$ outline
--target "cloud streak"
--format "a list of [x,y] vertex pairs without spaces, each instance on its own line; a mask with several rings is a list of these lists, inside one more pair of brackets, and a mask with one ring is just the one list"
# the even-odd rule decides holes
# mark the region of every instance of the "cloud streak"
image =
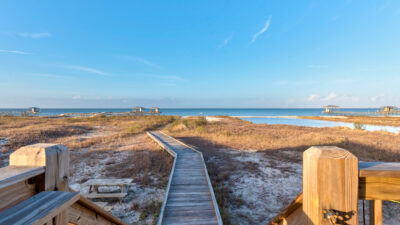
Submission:
[[76,65],[72,65],[67,67],[70,69],[71,69],[79,71],[91,73],[104,76],[109,76],[109,74],[103,71],[96,69],[88,67],[85,67]]
[[7,53],[16,54],[29,55],[33,53],[23,51],[15,50],[6,50],[0,49],[0,53]]
[[139,57],[135,56],[119,55],[113,55],[116,57],[130,61],[136,62],[144,65],[156,68],[162,68],[159,65],[146,59]]
[[260,35],[261,35],[268,30],[269,27],[271,22],[272,16],[269,16],[269,17],[266,22],[263,28],[258,32],[254,35],[250,43],[254,43]]
[[332,92],[325,96],[323,96],[316,94],[311,94],[306,100],[309,102],[317,102],[324,103],[333,101],[334,102],[359,102],[361,97],[349,95],[343,94],[337,94],[334,92]]
[[26,38],[38,39],[41,38],[50,37],[53,35],[49,32],[45,32],[31,33],[20,32],[15,34],[19,35],[18,36]]
[[144,64],[148,66],[159,68],[160,68],[160,66],[154,63],[143,58],[137,57],[132,57],[132,59],[140,63]]

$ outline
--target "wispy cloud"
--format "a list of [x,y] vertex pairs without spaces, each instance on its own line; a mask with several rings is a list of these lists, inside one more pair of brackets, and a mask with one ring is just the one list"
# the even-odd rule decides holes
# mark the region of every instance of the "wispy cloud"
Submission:
[[271,22],[272,16],[269,16],[269,17],[266,22],[263,28],[253,36],[253,38],[250,43],[252,43],[256,41],[258,37],[268,30],[269,27]]
[[323,96],[316,94],[311,94],[306,100],[309,102],[332,102],[358,102],[360,101],[360,97],[351,95],[343,94],[337,94],[334,92],[332,92],[325,96]]
[[140,57],[132,57],[132,59],[140,63],[150,66],[159,68],[160,66],[150,61]]
[[109,76],[109,74],[103,71],[96,69],[88,67],[81,66],[75,65],[68,65],[70,66],[66,66],[70,69],[91,73],[104,76]]
[[16,54],[29,55],[33,53],[23,51],[15,50],[6,50],[0,49],[0,52],[3,53],[9,53]]
[[21,37],[28,38],[38,39],[41,38],[50,37],[53,35],[49,32],[45,32],[31,33],[19,32],[15,34]]
[[40,73],[33,73],[30,75],[38,77],[50,78],[55,79],[63,79],[70,78],[72,77],[59,75],[54,74]]
[[230,35],[230,36],[224,39],[220,45],[218,45],[218,48],[221,48],[225,46],[233,39],[233,35]]
[[307,99],[307,101],[312,102],[321,98],[320,97],[318,94],[311,94]]
[[140,63],[144,65],[156,68],[162,68],[159,65],[153,62],[148,60],[141,57],[136,56],[120,55],[113,55],[113,56],[126,60],[135,62]]

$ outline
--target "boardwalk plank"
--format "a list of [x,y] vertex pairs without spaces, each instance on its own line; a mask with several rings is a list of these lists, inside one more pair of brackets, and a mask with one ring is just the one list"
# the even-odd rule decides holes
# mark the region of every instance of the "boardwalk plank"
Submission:
[[176,140],[168,136],[161,132],[152,132],[148,134],[161,145],[166,146],[171,154],[175,153],[176,155],[173,174],[170,180],[170,184],[165,206],[162,216],[162,224],[180,224],[192,224],[201,225],[222,224],[217,206],[213,194],[212,187],[209,182],[206,172],[204,162],[202,158],[202,154],[188,147]]

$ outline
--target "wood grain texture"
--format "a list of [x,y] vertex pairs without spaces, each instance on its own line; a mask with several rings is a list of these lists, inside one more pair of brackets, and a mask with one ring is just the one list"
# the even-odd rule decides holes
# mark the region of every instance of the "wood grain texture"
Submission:
[[396,177],[400,178],[400,163],[390,162],[360,162],[359,165],[359,171],[360,169],[359,176],[362,177],[391,177],[395,178]]
[[349,218],[344,221],[348,224],[358,225],[358,159],[348,151],[335,147],[312,147],[303,153],[303,209],[304,215],[302,224],[306,225],[319,224],[324,224],[323,217],[323,210],[326,209],[334,210],[339,213],[349,215]]
[[38,143],[40,144],[36,144],[23,147],[17,150],[10,155],[10,166],[45,166],[45,180],[44,187],[46,191],[56,190],[61,191],[68,190],[69,166],[69,150],[65,146],[54,144]]
[[394,177],[396,178],[388,177],[360,177],[359,182],[359,198],[366,200],[400,200],[400,178]]
[[209,179],[202,154],[195,150],[161,132],[150,132],[149,135],[151,137],[172,155],[176,156],[167,190],[166,196],[164,200],[163,208],[160,217],[159,224],[222,224],[222,222]]
[[2,189],[6,187],[29,179],[44,173],[45,171],[45,167],[41,166],[9,166],[1,168],[0,169],[0,189]]
[[[97,217],[101,217],[110,222],[113,224],[122,225],[127,225],[126,223],[122,221],[118,218],[106,211],[102,208],[97,205],[91,201],[87,199],[82,196],[81,195],[77,203],[76,204],[83,208],[85,212],[89,211],[97,215]],[[86,224],[84,223],[79,223],[82,224]],[[72,208],[71,206],[69,210]]]
[[[371,224],[382,224],[382,200],[400,200],[400,163],[376,162],[359,162],[359,199],[370,200],[371,212]],[[298,196],[294,201],[269,223],[269,225],[282,224],[293,224],[287,219],[293,213],[293,209],[297,209],[297,207],[302,207],[303,199]]]
[[268,225],[274,225],[278,224],[293,225],[301,224],[301,221],[303,214],[302,206],[303,202],[303,193],[300,193],[293,201],[278,214]]
[[7,209],[16,205],[21,202],[26,200],[32,197],[36,194],[37,194],[36,189],[36,185],[34,184],[29,184],[25,181],[21,181],[21,182],[7,186],[1,189],[0,190],[0,212],[1,212]]
[[11,207],[35,195],[39,190],[39,185],[34,182],[28,182],[29,178],[33,181],[37,181],[41,180],[44,175],[45,169],[43,166],[7,166],[9,167],[0,168],[0,212]]
[[[13,207],[6,210],[0,213],[0,224],[5,225],[19,225],[42,224],[46,223],[59,215],[67,208],[79,199],[79,193],[52,191],[54,192],[42,192],[25,201],[22,202]],[[65,222],[62,224],[66,224]]]
[[371,200],[373,201],[369,201],[370,217],[370,225],[382,225],[382,218],[383,220],[382,213],[382,200]]

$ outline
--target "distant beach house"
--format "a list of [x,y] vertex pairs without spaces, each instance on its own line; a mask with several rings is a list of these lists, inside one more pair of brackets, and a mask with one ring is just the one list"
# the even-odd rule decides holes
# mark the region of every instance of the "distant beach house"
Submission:
[[395,113],[399,111],[398,108],[399,107],[393,106],[382,106],[381,108],[380,106],[379,112],[384,113]]
[[36,113],[40,113],[40,108],[36,107],[31,107],[30,110],[30,112],[36,114]]
[[135,116],[152,115],[160,115],[160,111],[158,107],[145,108],[143,107],[137,106],[139,107],[134,107],[132,111],[132,112]]
[[328,106],[324,106],[324,111],[322,112],[327,113],[333,113],[334,111],[339,109],[339,106],[335,105],[326,105]]

